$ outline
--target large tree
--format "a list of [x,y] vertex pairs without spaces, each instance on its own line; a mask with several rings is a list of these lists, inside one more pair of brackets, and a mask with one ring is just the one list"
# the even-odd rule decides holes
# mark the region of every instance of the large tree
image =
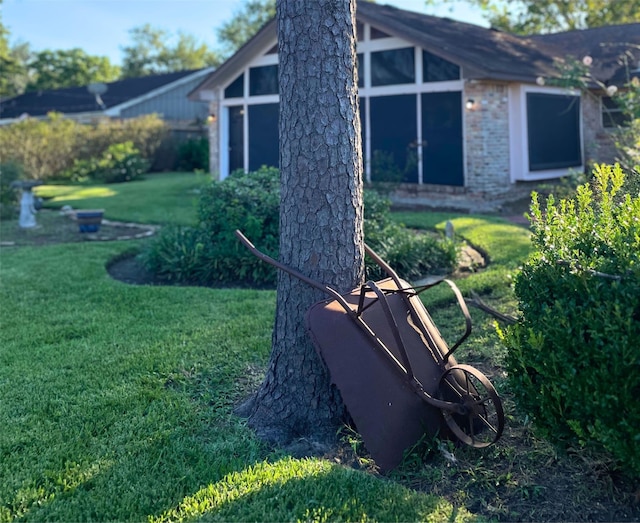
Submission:
[[[518,34],[530,34],[554,32],[617,24],[640,22],[640,0],[463,0],[469,4],[479,7],[493,27],[506,31]],[[431,6],[446,3],[457,3],[461,0],[426,0],[427,5]]]
[[[364,276],[362,178],[362,161],[356,68],[355,0],[278,0],[277,9],[279,52],[281,206],[280,215],[280,258],[282,262],[314,280],[346,292],[359,285]],[[256,396],[246,407],[250,416],[250,423],[263,438],[282,444],[299,436],[326,442],[333,438],[344,409],[339,393],[331,385],[326,367],[314,349],[305,329],[305,315],[310,305],[327,296],[297,279],[281,272],[278,278],[276,315],[271,358],[266,377]]]
[[180,32],[177,35],[177,39],[168,31],[146,24],[129,30],[132,43],[122,49],[124,54],[122,70],[122,77],[129,78],[176,71],[196,69],[220,64],[220,56],[205,44],[200,42],[192,35]]
[[31,77],[26,89],[31,90],[59,89],[69,87],[83,86],[93,82],[110,82],[118,79],[121,70],[118,66],[112,65],[108,57],[90,55],[81,49],[75,48],[68,50],[46,50],[36,53],[33,59],[29,61],[28,67]]
[[274,17],[276,13],[276,0],[249,0],[242,8],[236,11],[231,19],[223,24],[217,31],[219,41],[221,42],[225,56],[231,55],[256,33],[263,25]]
[[28,69],[26,65],[30,55],[29,45],[25,43],[10,45],[9,39],[10,35],[10,30],[3,24],[0,11],[0,98],[5,98],[15,96],[23,92],[28,82]]

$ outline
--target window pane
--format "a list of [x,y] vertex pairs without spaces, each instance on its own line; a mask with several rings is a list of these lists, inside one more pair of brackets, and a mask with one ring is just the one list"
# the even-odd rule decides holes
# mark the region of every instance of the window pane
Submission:
[[364,57],[362,53],[358,53],[360,54],[357,54],[357,60],[358,82],[358,86],[363,88],[364,84]]
[[364,40],[364,24],[360,22],[356,22],[357,41],[361,41]]
[[460,71],[459,66],[423,50],[422,52],[423,74],[423,82],[430,82],[456,80],[460,79]]
[[629,115],[623,113],[620,107],[612,97],[602,97],[602,125],[606,128],[613,128],[628,125],[631,119]]
[[274,94],[278,94],[279,89],[278,78],[278,65],[271,65],[269,66],[255,67],[250,69],[250,76],[249,80],[250,86],[250,95],[252,96]]
[[580,139],[580,98],[576,96],[544,94],[540,93],[527,93],[527,117],[529,160],[529,167],[531,171],[580,166],[582,162],[582,157]]
[[229,108],[229,173],[234,172],[235,170],[244,168],[244,136],[243,132],[244,126],[244,111],[243,106],[233,106]]
[[278,167],[279,163],[279,103],[271,104],[257,104],[248,106],[249,128],[249,170],[254,171],[265,165],[267,166]]
[[371,152],[371,182],[393,182],[418,183],[418,175],[416,149],[414,145],[417,137],[417,122],[416,111],[417,99],[415,95],[397,95],[393,96],[370,97],[369,105],[370,144]]
[[414,48],[404,48],[392,50],[375,52],[371,53],[371,80],[373,86],[414,83],[415,79],[415,63]]
[[376,39],[387,38],[391,36],[385,32],[376,28],[372,26],[371,25],[370,32],[370,38],[372,39]]
[[242,97],[244,90],[244,72],[226,88],[224,92],[224,97],[229,98]]

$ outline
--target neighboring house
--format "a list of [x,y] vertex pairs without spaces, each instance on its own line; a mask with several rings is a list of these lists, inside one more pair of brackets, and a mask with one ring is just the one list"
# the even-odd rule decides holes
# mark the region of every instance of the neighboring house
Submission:
[[[602,117],[610,104],[599,97],[584,97],[579,93],[545,85],[542,79],[558,76],[556,59],[592,57],[595,77],[604,83],[625,83],[624,65],[619,61],[624,52],[631,53],[631,70],[636,70],[640,55],[640,23],[533,37],[521,37],[444,18],[439,18],[368,2],[359,2],[357,9],[359,93],[366,181],[376,181],[400,174],[404,182],[394,198],[399,203],[484,208],[530,191],[531,183],[556,178],[584,168],[585,159],[611,160],[611,141]],[[222,179],[235,169],[253,170],[264,164],[278,165],[278,66],[276,21],[272,20],[235,54],[211,74],[189,95],[190,99],[210,102],[211,124],[209,128],[211,171]]]
[[88,86],[28,92],[0,103],[0,125],[10,123],[25,117],[44,118],[50,112],[57,112],[83,123],[91,123],[107,118],[125,119],[154,113],[159,115],[174,131],[199,131],[205,123],[209,114],[207,103],[189,100],[187,96],[214,68],[201,69],[153,75]]

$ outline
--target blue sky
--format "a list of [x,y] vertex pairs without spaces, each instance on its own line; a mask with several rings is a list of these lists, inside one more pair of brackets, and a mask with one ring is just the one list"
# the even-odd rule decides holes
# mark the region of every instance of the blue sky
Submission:
[[[130,42],[128,30],[146,24],[165,29],[174,35],[180,31],[191,34],[212,47],[218,47],[216,29],[233,16],[243,3],[239,0],[4,0],[1,5],[3,23],[10,29],[10,43],[29,42],[34,51],[46,49],[59,50],[78,47],[93,55],[108,56],[113,63],[121,64],[121,48]],[[486,25],[477,10],[472,10],[463,2],[451,6],[426,9],[424,0],[377,0],[401,8],[441,16],[447,16],[463,21],[480,25]]]

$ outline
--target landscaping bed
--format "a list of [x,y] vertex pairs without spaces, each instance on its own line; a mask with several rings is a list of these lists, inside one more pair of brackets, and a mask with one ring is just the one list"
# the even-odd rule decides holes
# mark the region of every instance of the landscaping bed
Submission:
[[14,246],[39,245],[93,241],[111,241],[140,239],[153,235],[159,227],[150,225],[104,220],[97,232],[80,232],[78,224],[72,211],[65,212],[45,209],[40,211],[36,215],[37,224],[34,228],[23,229],[19,227],[17,220],[5,220],[0,225],[0,245],[7,247]]

